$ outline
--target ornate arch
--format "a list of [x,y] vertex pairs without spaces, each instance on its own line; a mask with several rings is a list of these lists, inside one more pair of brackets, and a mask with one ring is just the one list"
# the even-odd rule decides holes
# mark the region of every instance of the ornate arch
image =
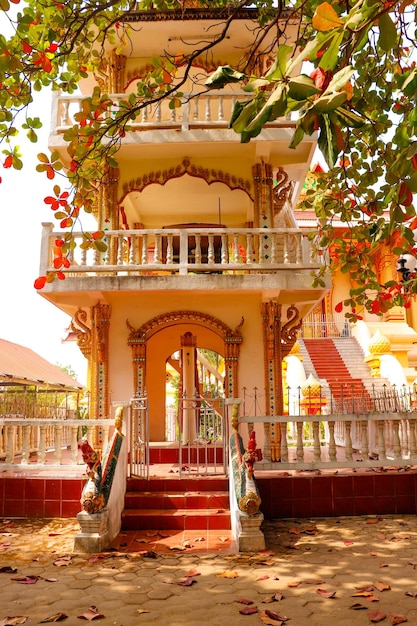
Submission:
[[187,174],[194,177],[203,179],[209,184],[219,182],[225,184],[232,190],[243,190],[253,201],[253,188],[251,180],[236,176],[222,170],[218,170],[213,168],[206,168],[200,165],[193,164],[189,158],[185,158],[177,165],[163,170],[151,171],[133,179],[123,184],[123,195],[119,202],[122,202],[125,196],[132,191],[137,191],[142,192],[149,184],[159,184],[162,186],[170,180],[175,178],[179,178]]
[[243,317],[238,325],[234,330],[217,318],[198,311],[184,310],[162,314],[151,319],[137,329],[136,329],[126,320],[127,327],[129,331],[128,342],[132,349],[132,363],[134,388],[137,394],[141,396],[145,394],[146,353],[147,341],[157,333],[173,325],[188,323],[207,328],[224,340],[225,371],[225,392],[227,397],[235,397],[238,389],[238,361],[240,346],[242,339],[241,331],[244,321]]

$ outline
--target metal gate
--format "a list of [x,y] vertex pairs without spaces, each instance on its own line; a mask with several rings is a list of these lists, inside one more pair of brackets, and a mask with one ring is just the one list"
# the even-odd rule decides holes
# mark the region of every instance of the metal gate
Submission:
[[148,401],[148,397],[138,397],[134,396],[130,401],[129,405],[130,409],[130,426],[129,433],[130,437],[129,448],[130,452],[129,467],[129,475],[149,479],[149,464],[150,460],[149,449],[149,426]]
[[178,402],[179,450],[179,474],[196,475],[228,474],[228,438],[227,419],[225,413],[225,400],[220,397],[207,397],[196,394],[191,397],[185,396],[180,398]]
[[[178,470],[179,478],[183,475],[195,476],[228,474],[228,440],[229,436],[225,411],[225,403],[224,398],[195,396],[189,397],[183,397],[178,400],[177,431],[178,435]],[[129,475],[149,479],[150,451],[148,397],[134,397],[129,401]]]

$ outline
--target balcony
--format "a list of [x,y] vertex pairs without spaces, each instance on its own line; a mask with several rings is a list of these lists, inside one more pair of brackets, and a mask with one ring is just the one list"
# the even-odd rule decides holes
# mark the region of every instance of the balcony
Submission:
[[[311,289],[311,272],[319,269],[323,262],[323,257],[316,254],[307,233],[298,229],[241,229],[189,227],[179,224],[177,228],[127,230],[108,230],[104,239],[108,250],[103,253],[93,250],[85,250],[80,247],[84,240],[82,232],[72,233],[76,244],[69,268],[60,270],[70,277],[142,276],[145,280],[155,276],[167,275],[173,281],[184,275],[209,275],[236,276],[274,274],[305,270]],[[41,275],[56,271],[53,264],[55,241],[64,238],[63,231],[53,231],[53,224],[43,224],[40,271]]]
[[[251,99],[253,95],[242,91],[213,90],[203,93],[183,93],[181,107],[170,109],[168,100],[152,103],[144,107],[139,118],[130,123],[131,131],[148,131],[165,129],[187,131],[199,129],[227,129],[235,103]],[[80,111],[82,100],[89,95],[81,95],[53,94],[53,107],[51,129],[51,134],[62,134],[74,124],[74,115]],[[124,106],[120,103],[130,96],[126,94],[113,94],[109,95],[113,104],[107,115],[111,115]],[[267,124],[265,128],[295,128],[295,121],[284,117]],[[234,137],[238,137],[232,130]]]

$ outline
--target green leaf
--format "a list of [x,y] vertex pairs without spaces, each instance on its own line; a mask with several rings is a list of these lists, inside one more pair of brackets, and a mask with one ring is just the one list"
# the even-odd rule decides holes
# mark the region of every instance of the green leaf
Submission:
[[341,31],[335,34],[329,46],[321,58],[319,65],[324,71],[331,70],[335,67],[339,57],[340,45],[343,39],[344,33]]
[[387,52],[397,46],[398,36],[396,27],[389,14],[386,12],[380,15],[378,19],[378,24],[380,32],[378,42],[379,47],[385,52]]
[[236,71],[232,68],[227,65],[218,67],[216,71],[205,81],[205,85],[210,89],[219,89],[223,88],[226,84],[238,82],[246,78],[246,75],[241,72]]
[[320,132],[318,141],[318,145],[330,169],[333,168],[336,162],[339,151],[337,146],[336,135],[332,124],[328,116],[329,115],[323,115],[320,122]]
[[351,65],[348,65],[336,73],[333,77],[325,91],[323,95],[326,95],[333,92],[337,92],[345,86],[353,75],[354,71]]
[[297,125],[296,129],[294,133],[289,148],[294,149],[297,147],[304,137],[304,131],[301,125]]
[[298,101],[302,101],[314,95],[321,93],[321,90],[316,87],[314,80],[305,74],[302,74],[297,77],[289,80],[288,85],[288,96]]
[[318,113],[327,113],[333,111],[339,107],[345,102],[347,98],[347,94],[344,92],[341,92],[328,95],[324,95],[319,98],[314,102],[313,109]]
[[294,49],[290,46],[285,44],[279,46],[277,52],[275,62],[265,76],[271,81],[275,81],[284,78],[287,74],[287,59]]
[[358,114],[343,106],[341,106],[335,110],[335,113],[340,120],[345,126],[356,128],[360,128],[366,123],[366,119],[359,116]]

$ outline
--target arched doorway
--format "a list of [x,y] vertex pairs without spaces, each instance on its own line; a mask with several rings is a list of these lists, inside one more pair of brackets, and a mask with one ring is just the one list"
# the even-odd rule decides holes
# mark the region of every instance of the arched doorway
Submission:
[[[216,412],[216,405],[222,404],[225,397],[224,388],[224,356],[213,350],[200,346],[196,346],[193,361],[193,371],[191,377],[186,376],[189,365],[187,361],[187,346],[183,346],[169,357],[166,362],[166,382],[165,405],[166,424],[165,431],[165,440],[169,442],[179,441],[181,436],[180,425],[184,422],[180,413],[182,406],[182,399],[188,395],[192,395],[206,406],[206,413],[202,416],[205,423],[204,433],[206,437],[213,441],[220,439],[220,427]],[[187,391],[187,381],[191,378],[191,388]],[[182,338],[184,344],[185,338]]]
[[[153,318],[136,330],[128,323],[130,331],[128,342],[132,349],[133,382],[136,395],[148,397],[149,423],[149,441],[166,441],[166,364],[170,357],[178,351],[182,351],[182,391],[193,394],[198,383],[195,372],[199,369],[196,365],[199,349],[207,349],[224,357],[224,378],[223,391],[225,397],[233,397],[238,391],[238,365],[239,349],[242,338],[240,331],[243,321],[233,330],[217,318],[197,311],[174,311]],[[192,437],[194,433],[190,432],[184,436]]]

